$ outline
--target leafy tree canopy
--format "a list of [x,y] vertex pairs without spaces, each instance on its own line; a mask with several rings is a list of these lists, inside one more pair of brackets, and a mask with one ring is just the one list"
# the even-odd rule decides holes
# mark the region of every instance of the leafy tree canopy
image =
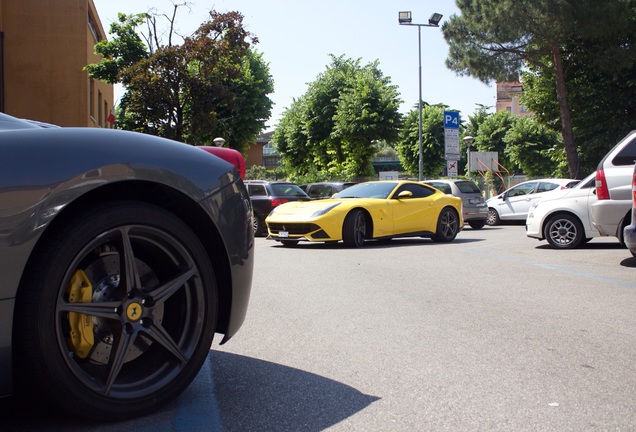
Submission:
[[[564,53],[575,54],[577,50],[564,50],[566,46],[583,47],[592,41],[604,50],[596,52],[595,67],[614,68],[611,57],[617,58],[616,62],[626,64],[633,60],[633,34],[635,9],[633,0],[614,0],[610,2],[601,2],[594,0],[456,0],[462,16],[453,15],[443,26],[444,37],[449,44],[448,67],[460,74],[473,76],[485,82],[493,80],[504,81],[517,80],[524,67],[535,67],[543,73],[551,71],[554,78],[555,97],[558,103],[561,128],[570,174],[576,177],[579,168],[578,151],[574,141],[566,81],[567,68],[571,59]],[[626,60],[618,54],[629,53]]]
[[[111,24],[111,33],[116,34],[112,40],[100,42],[95,49],[105,57],[100,64],[86,66],[91,77],[114,83],[122,83],[127,91],[121,99],[118,127],[161,136],[198,145],[210,145],[215,137],[222,136],[230,147],[245,152],[250,142],[254,141],[270,116],[272,103],[268,96],[273,90],[273,81],[261,54],[254,51],[252,47],[258,40],[243,28],[243,17],[239,12],[219,13],[211,11],[208,19],[190,36],[184,38],[182,45],[172,44],[172,31],[178,5],[175,5],[175,13],[171,19],[167,45],[157,38],[157,16],[146,14],[130,16],[119,14],[119,22]],[[152,34],[145,36],[145,45],[136,30],[145,20]]]
[[[612,68],[602,66],[588,67],[596,61],[597,53],[603,48],[591,42],[583,49],[579,49],[575,55],[567,55],[570,59],[568,68],[566,85],[569,96],[574,136],[580,150],[580,163],[579,172],[582,177],[594,171],[602,158],[611,148],[618,141],[630,131],[636,128],[636,60],[630,64],[618,63]],[[523,74],[524,93],[521,100],[524,105],[535,114],[537,121],[554,130],[559,130],[561,126],[558,104],[555,99],[554,73],[540,71],[535,68],[531,68]]]
[[[530,116],[522,117],[512,115],[506,111],[501,111],[494,114],[480,114],[471,118],[467,129],[474,138],[473,151],[484,152],[498,152],[499,171],[505,175],[522,173],[532,177],[562,177],[567,176],[567,164],[562,150],[563,144],[557,132],[537,122],[535,118]],[[471,167],[476,171],[485,171],[485,167]]]
[[[422,154],[423,166],[422,173],[423,177],[437,177],[441,175],[446,163],[444,157],[445,136],[443,118],[444,106],[422,104]],[[403,127],[400,132],[396,147],[402,166],[412,175],[419,175],[419,109],[413,109],[407,115]]]
[[344,179],[351,179],[366,176],[371,172],[371,158],[377,149],[374,143],[379,140],[394,141],[402,121],[398,110],[401,102],[396,87],[379,71],[378,61],[362,66],[359,61],[331,55],[332,63],[308,87],[307,92],[286,109],[272,139],[281,155],[283,163],[291,177],[304,176],[313,171],[326,171],[329,176]]
[[513,166],[518,166],[523,173],[532,177],[562,177],[567,173],[565,160],[558,155],[563,155],[561,142],[558,133],[539,124],[532,117],[517,117],[503,137],[505,146],[504,154]]

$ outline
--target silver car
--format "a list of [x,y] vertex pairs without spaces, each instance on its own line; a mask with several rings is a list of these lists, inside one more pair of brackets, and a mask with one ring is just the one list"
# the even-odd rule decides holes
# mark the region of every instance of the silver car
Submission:
[[596,179],[597,202],[591,206],[592,220],[595,227],[602,235],[615,236],[624,244],[624,228],[631,223],[632,203],[632,181],[633,169],[636,159],[636,130],[631,132],[610,150],[598,165]]
[[469,224],[474,229],[480,229],[484,227],[488,214],[488,209],[481,190],[472,180],[454,179],[437,179],[433,180],[427,180],[423,182],[443,192],[448,195],[456,196],[462,199],[463,217],[465,222]]

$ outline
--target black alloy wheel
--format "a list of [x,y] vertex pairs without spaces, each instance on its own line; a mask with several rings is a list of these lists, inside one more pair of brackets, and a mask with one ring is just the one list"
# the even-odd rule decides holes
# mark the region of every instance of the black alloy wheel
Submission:
[[343,241],[346,246],[358,248],[364,245],[366,234],[366,219],[363,211],[359,209],[353,209],[345,218],[343,226]]
[[443,209],[440,213],[438,220],[436,231],[432,238],[435,242],[450,242],[454,240],[459,231],[459,218],[457,212],[453,209],[448,207]]
[[16,304],[15,349],[16,387],[25,391],[27,397],[39,395],[70,413],[91,419],[112,421],[133,417],[155,410],[181,393],[194,379],[209,352],[216,323],[218,305],[216,284],[212,265],[200,241],[188,226],[174,215],[156,206],[134,202],[107,203],[80,213],[48,235],[28,269],[28,276],[20,287]]

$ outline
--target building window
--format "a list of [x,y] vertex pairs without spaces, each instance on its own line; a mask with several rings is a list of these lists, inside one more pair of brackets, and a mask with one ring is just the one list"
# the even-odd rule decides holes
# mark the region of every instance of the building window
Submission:
[[98,93],[98,118],[97,116],[99,126],[102,127],[103,125],[103,118],[104,120],[102,109],[102,94],[100,90]]
[[0,112],[5,112],[4,105],[4,33],[0,31]]
[[91,78],[89,81],[89,111],[91,119],[94,121],[95,117],[94,108],[95,104],[94,102],[95,84],[94,79]]
[[276,148],[272,143],[269,142],[263,146],[263,156],[268,156],[276,153],[277,149]]
[[96,27],[94,23],[94,19],[90,13],[89,11],[88,18],[88,26],[94,38],[95,43],[99,42],[100,40]]

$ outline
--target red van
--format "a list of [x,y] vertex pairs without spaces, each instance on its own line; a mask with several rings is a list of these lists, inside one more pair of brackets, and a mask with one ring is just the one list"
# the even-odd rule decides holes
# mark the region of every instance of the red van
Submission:
[[239,172],[241,180],[245,178],[246,168],[245,162],[243,157],[241,153],[234,149],[224,147],[208,146],[199,146],[199,148],[225,160],[226,161],[232,163],[236,167]]

